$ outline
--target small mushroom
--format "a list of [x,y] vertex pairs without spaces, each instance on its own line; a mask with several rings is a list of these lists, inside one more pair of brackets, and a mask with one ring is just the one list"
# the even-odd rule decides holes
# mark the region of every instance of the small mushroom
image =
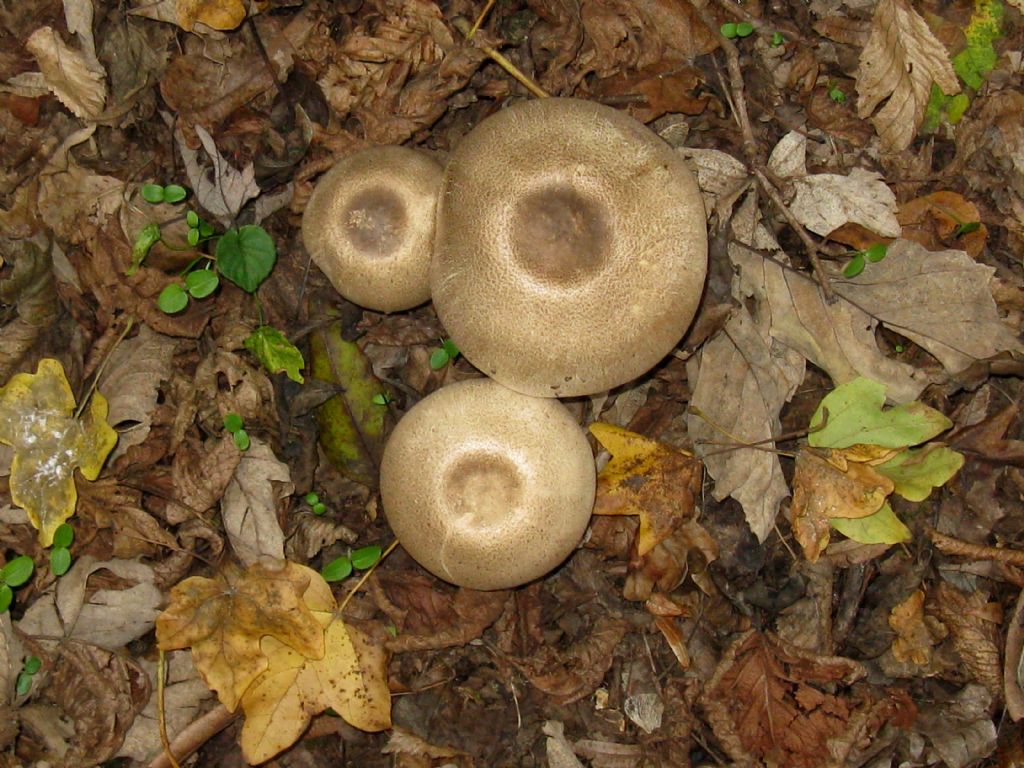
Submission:
[[385,448],[380,471],[380,488],[384,511],[390,526],[406,551],[427,570],[454,584],[482,590],[503,589],[528,582],[549,572],[569,555],[585,533],[595,499],[596,477],[594,459],[583,431],[559,401],[521,395],[487,379],[476,379],[445,386],[418,403],[400,420]]
[[576,396],[608,389],[641,376],[670,352],[691,322],[701,297],[707,266],[707,238],[704,207],[695,179],[682,157],[639,122],[611,108],[582,100],[550,98],[516,104],[482,122],[457,145],[446,169],[439,205],[431,286],[436,313],[465,357],[484,373],[514,390],[537,396]]
[[429,272],[436,206],[443,169],[434,159],[416,150],[394,146],[381,146],[358,152],[339,161],[316,185],[303,215],[302,234],[306,248],[313,260],[341,295],[359,306],[383,312],[405,310],[429,300]]

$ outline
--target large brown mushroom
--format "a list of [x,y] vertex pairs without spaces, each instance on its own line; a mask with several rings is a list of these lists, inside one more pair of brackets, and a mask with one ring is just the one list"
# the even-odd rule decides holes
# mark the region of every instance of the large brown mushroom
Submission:
[[342,296],[365,308],[386,312],[408,309],[429,300],[429,272],[436,206],[442,174],[442,167],[429,156],[413,149],[393,146],[383,146],[362,151],[344,158],[322,177],[313,191],[303,216],[302,235],[309,254]]
[[596,476],[593,456],[582,429],[558,401],[522,395],[484,378],[447,385],[418,403],[401,419],[386,445],[380,472],[380,491],[387,520],[404,549],[425,568],[446,581],[481,590],[505,589],[538,578],[562,562],[579,542],[587,526],[595,498]]
[[581,100],[553,98],[519,103],[485,120],[462,140],[450,157],[439,202],[431,288],[437,315],[466,358],[484,373],[514,390],[537,396],[570,396],[594,393],[622,384],[648,371],[672,349],[691,322],[702,293],[707,264],[707,238],[703,203],[693,175],[682,158],[639,122],[609,107]]

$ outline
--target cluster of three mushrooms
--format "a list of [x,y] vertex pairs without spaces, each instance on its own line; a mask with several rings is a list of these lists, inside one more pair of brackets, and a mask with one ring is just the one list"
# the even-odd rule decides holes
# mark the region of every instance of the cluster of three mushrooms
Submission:
[[388,522],[407,551],[428,570],[450,582],[481,589],[505,588],[537,578],[561,562],[579,542],[590,516],[596,487],[593,457],[583,431],[556,398],[592,394],[628,382],[655,366],[682,337],[699,304],[706,270],[707,246],[703,204],[693,176],[681,158],[639,122],[608,107],[573,99],[545,99],[517,104],[485,120],[460,142],[444,169],[422,154],[393,147],[373,149],[343,160],[318,184],[304,215],[303,234],[309,252],[341,295],[362,306],[387,312],[406,309],[432,298],[438,317],[467,360],[492,379],[463,382],[432,393],[403,417],[388,442],[381,467],[381,494]]

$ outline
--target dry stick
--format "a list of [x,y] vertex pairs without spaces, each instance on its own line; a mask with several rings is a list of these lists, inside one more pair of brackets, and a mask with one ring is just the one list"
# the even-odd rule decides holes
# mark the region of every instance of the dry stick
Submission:
[[929,536],[937,549],[946,554],[971,558],[977,560],[982,560],[999,562],[1017,566],[1024,566],[1024,551],[972,544],[946,535],[932,529],[927,532]]
[[[730,86],[725,91],[735,118],[741,130],[744,153],[756,176],[760,185],[774,205],[794,229],[804,245],[817,280],[827,302],[834,302],[834,296],[828,275],[824,271],[818,255],[818,247],[789,210],[778,191],[767,177],[764,165],[758,157],[758,145],[754,137],[747,109],[738,50],[733,42],[718,33],[719,41],[726,57]],[[692,0],[691,4],[706,27],[714,32],[717,27],[706,6],[707,0]]]
[[[536,96],[540,98],[546,98],[550,95],[518,69],[514,64],[495,49],[485,44],[478,47],[514,78]],[[466,37],[467,41],[471,40],[471,35],[474,31],[465,19],[459,17],[452,20],[453,26]]]
[[484,8],[479,15],[469,31],[465,36],[467,40],[471,40],[479,29],[484,21],[486,17],[495,4],[496,0],[488,0],[488,1]]

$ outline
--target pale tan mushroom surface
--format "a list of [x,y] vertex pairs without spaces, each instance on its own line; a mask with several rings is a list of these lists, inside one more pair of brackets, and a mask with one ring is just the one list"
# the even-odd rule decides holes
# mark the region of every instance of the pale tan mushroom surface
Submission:
[[587,526],[594,504],[596,481],[594,459],[583,430],[559,401],[522,395],[484,378],[446,386],[417,403],[400,421],[386,444],[379,477],[384,514],[404,549],[425,568],[450,583],[482,590],[509,588],[539,578],[560,564],[578,544]]
[[707,266],[707,240],[704,207],[695,179],[684,160],[642,124],[611,108],[582,100],[552,98],[519,103],[488,118],[464,137],[449,159],[439,204],[431,287],[436,313],[466,358],[485,374],[517,391],[547,398],[591,394],[628,382],[652,368],[676,345],[691,322],[701,297]]
[[303,214],[302,233],[306,248],[313,260],[343,297],[365,308],[385,312],[409,309],[425,302],[430,298],[429,275],[437,200],[443,168],[428,155],[412,149],[393,146],[382,146],[362,151],[342,159],[318,181]]

